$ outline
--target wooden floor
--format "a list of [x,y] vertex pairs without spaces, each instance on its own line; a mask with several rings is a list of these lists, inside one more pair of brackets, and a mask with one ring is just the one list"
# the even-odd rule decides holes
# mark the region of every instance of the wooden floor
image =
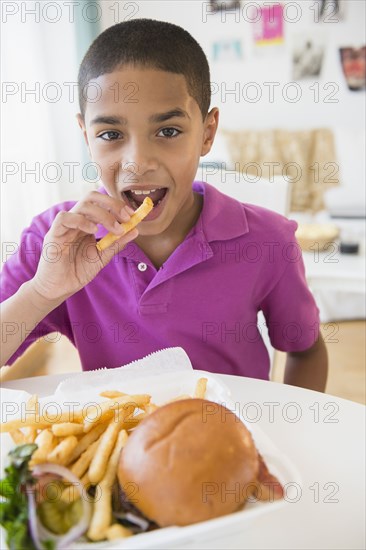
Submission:
[[[329,362],[329,372],[326,390],[326,393],[354,401],[364,404],[366,403],[366,384],[365,380],[366,362],[366,346],[365,342],[366,326],[366,321],[350,321],[348,322],[337,322],[323,326],[321,330],[327,347]],[[272,377],[273,381],[283,381],[285,354],[281,352],[276,352]]]
[[[329,374],[326,393],[361,403],[366,404],[366,387],[365,380],[366,348],[365,339],[366,321],[350,321],[352,322],[333,323],[333,328],[328,325],[322,327],[322,333],[326,342],[329,358]],[[64,372],[76,372],[81,370],[78,353],[65,337],[55,343],[49,344],[42,342],[32,347],[11,367],[2,367],[1,372],[1,381],[35,375],[56,374]],[[274,381],[282,381],[284,368],[285,354],[280,352],[276,352],[272,376]]]

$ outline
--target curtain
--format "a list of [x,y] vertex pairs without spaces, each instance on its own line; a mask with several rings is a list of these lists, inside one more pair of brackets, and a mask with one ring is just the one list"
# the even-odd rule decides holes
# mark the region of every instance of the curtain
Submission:
[[84,141],[75,116],[79,109],[76,83],[79,64],[87,48],[99,31],[99,21],[94,2],[84,1],[70,7],[73,3],[14,2],[7,5],[17,8],[17,12],[3,14],[1,44],[2,85],[1,164],[1,246],[3,262],[19,240],[22,229],[29,224],[33,216],[59,201],[77,199],[88,190],[97,186]]
[[333,132],[326,128],[318,128],[319,129],[293,131],[281,129],[257,131],[248,130],[238,131],[221,131],[227,141],[227,146],[231,159],[231,164],[236,166],[235,169],[257,177],[258,175],[271,180],[276,176],[285,177],[291,184],[291,211],[307,211],[315,213],[325,208],[324,199],[324,192],[332,187],[339,185],[339,168],[336,155]]

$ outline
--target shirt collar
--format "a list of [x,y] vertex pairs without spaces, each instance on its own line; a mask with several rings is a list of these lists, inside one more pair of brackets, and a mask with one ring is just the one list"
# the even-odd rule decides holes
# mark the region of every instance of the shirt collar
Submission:
[[212,186],[204,182],[197,181],[193,183],[193,190],[203,195],[203,206],[201,214],[196,226],[196,231],[202,231],[208,242],[227,240],[241,236],[249,231],[248,223],[245,211],[245,206],[238,201],[222,193]]

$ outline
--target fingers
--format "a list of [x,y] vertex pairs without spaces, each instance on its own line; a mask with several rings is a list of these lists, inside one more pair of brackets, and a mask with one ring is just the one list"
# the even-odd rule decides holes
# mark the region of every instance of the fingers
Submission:
[[[77,215],[82,215],[87,219],[92,222],[103,225],[107,230],[112,232],[117,235],[121,235],[123,232],[120,221],[121,215],[117,216],[113,213],[98,205],[91,203],[83,203],[78,206]],[[124,217],[130,220],[130,217],[125,210]]]
[[[123,222],[129,222],[134,211],[127,205],[123,201],[95,191],[93,191],[86,196],[86,198],[80,201],[68,212],[59,212],[56,218],[55,236],[61,236],[65,229],[72,229],[79,230],[85,233],[92,234],[96,233],[99,223],[110,232],[117,236],[123,235],[124,231],[120,224]],[[59,228],[57,231],[57,224]]]
[[101,223],[107,227],[104,222],[107,224],[116,221],[120,223],[129,221],[130,217],[134,213],[133,209],[122,200],[101,193],[96,191],[91,191],[83,200],[78,202],[72,210],[76,212],[82,213],[87,216],[94,222]]
[[90,220],[82,214],[77,214],[75,213],[62,211],[57,214],[54,221],[54,236],[57,237],[62,236],[66,229],[72,229],[79,230],[85,233],[92,234],[96,233],[98,229],[97,224]]

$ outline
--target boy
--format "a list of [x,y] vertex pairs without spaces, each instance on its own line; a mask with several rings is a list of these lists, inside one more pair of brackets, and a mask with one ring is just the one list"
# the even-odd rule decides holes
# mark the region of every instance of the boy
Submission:
[[[2,286],[4,337],[1,364],[11,364],[32,341],[49,332],[61,331],[78,347],[83,369],[114,368],[164,347],[183,346],[196,369],[269,379],[269,358],[256,324],[257,311],[264,311],[273,347],[289,352],[284,382],[324,391],[327,371],[327,356],[319,330],[318,310],[305,282],[302,259],[287,250],[297,250],[294,235],[297,224],[262,208],[242,204],[199,182],[192,185],[200,157],[208,153],[213,143],[218,124],[218,109],[210,107],[210,75],[206,57],[197,42],[182,28],[168,23],[141,19],[117,24],[100,35],[87,52],[79,70],[80,112],[78,117],[91,157],[99,166],[103,188],[98,192],[94,191],[76,204],[71,202],[55,206],[34,219],[30,228],[23,233],[20,249],[4,266]],[[119,222],[127,221],[147,194],[154,201],[154,209],[136,229],[124,235]],[[121,238],[104,252],[97,251],[96,242],[109,231]],[[98,100],[87,100],[90,88],[98,91]]]

